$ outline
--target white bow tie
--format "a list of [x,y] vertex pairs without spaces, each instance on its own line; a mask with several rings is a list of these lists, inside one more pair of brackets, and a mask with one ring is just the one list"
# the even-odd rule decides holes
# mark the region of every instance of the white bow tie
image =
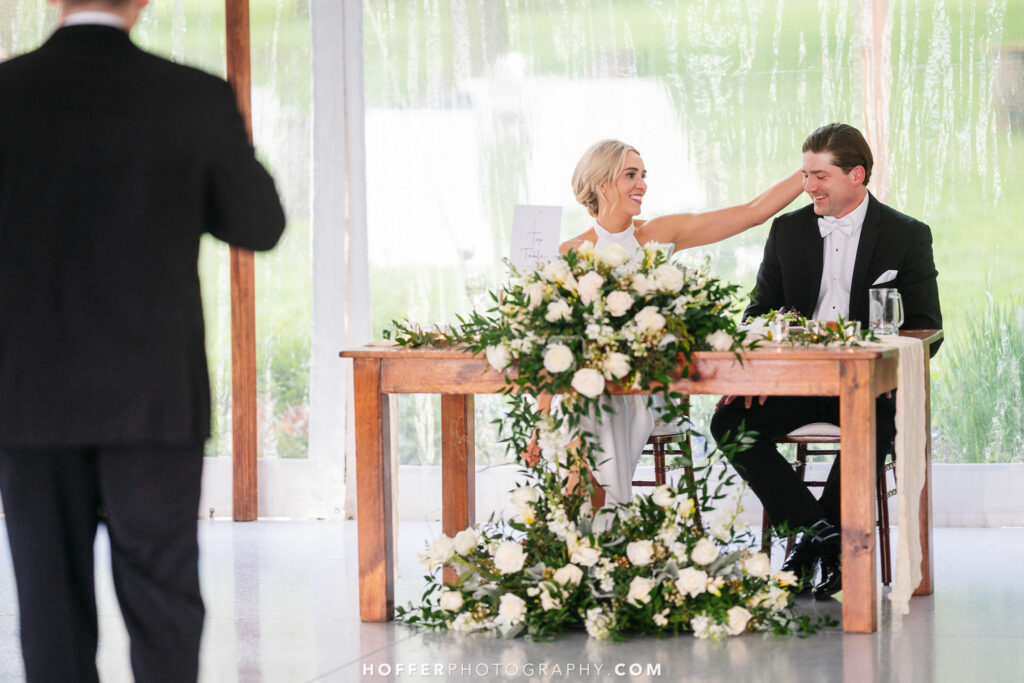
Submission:
[[848,215],[839,219],[829,216],[822,216],[818,218],[819,231],[823,239],[837,229],[847,236],[851,235],[854,229],[854,224]]

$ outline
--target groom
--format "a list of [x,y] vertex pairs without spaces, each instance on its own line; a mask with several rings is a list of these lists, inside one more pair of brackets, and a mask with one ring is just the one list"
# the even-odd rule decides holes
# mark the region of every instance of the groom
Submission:
[[[835,123],[818,128],[803,143],[804,188],[813,204],[776,218],[770,230],[752,298],[744,317],[763,315],[770,310],[788,308],[814,319],[868,321],[868,289],[875,286],[896,287],[902,296],[905,316],[904,329],[941,329],[942,323],[929,227],[882,204],[866,189],[872,170],[872,153],[861,133],[850,125]],[[820,561],[822,578],[814,588],[815,598],[826,599],[841,589],[840,554],[840,505],[839,458],[835,460],[820,498],[816,499],[775,446],[774,440],[807,423],[824,422],[839,424],[838,397],[779,397],[736,400],[725,396],[712,420],[711,431],[717,441],[741,427],[758,433],[752,446],[734,455],[733,464],[763,503],[773,526],[806,530],[782,568],[796,573],[805,593]],[[883,395],[876,400],[876,439],[879,470],[895,434],[893,397]]]
[[59,5],[61,25],[39,49],[0,64],[0,489],[18,594],[21,642],[27,682],[96,682],[97,622],[94,545],[101,517],[107,529],[114,585],[129,639],[135,681],[196,681],[204,611],[199,585],[197,527],[204,444],[210,430],[210,398],[197,258],[203,233],[246,249],[269,250],[281,236],[285,220],[273,180],[255,156],[230,86],[219,78],[153,56],[136,47],[128,34],[148,0],[51,0]]

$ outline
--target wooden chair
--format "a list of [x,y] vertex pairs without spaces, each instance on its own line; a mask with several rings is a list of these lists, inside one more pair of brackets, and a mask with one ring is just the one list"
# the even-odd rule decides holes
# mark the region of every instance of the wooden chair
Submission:
[[[667,472],[674,469],[683,469],[682,476],[686,477],[687,481],[691,488],[695,488],[695,479],[692,467],[683,465],[671,467],[666,465],[666,456],[676,454],[681,455],[688,452],[692,455],[688,425],[679,425],[656,420],[654,428],[643,450],[644,455],[653,455],[654,465],[654,480],[632,480],[632,485],[636,487],[654,487],[667,483]],[[695,508],[695,518],[698,524],[701,524],[700,510]],[[684,451],[679,442],[685,442],[687,447]]]
[[[799,428],[776,440],[776,443],[795,443],[797,450],[794,468],[807,487],[824,487],[826,482],[822,480],[806,480],[807,459],[822,456],[839,456],[840,431],[837,426],[827,423],[812,423]],[[890,447],[890,459],[878,476],[876,498],[879,534],[879,552],[881,560],[882,584],[888,586],[891,582],[891,557],[889,511],[887,499],[896,494],[895,481],[895,454]],[[771,532],[770,523],[766,511],[762,516],[762,551],[771,554]],[[893,470],[894,488],[888,490],[886,473]],[[795,541],[792,537],[787,542],[786,551],[787,555],[792,551]],[[815,445],[820,447],[810,448]]]

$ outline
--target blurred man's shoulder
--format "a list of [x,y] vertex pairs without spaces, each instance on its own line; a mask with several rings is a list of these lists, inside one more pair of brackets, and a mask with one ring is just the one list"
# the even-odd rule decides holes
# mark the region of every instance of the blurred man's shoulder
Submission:
[[223,91],[226,86],[224,79],[197,67],[176,62],[159,55],[143,50],[140,67],[150,72],[163,80],[178,83],[184,86],[200,90]]

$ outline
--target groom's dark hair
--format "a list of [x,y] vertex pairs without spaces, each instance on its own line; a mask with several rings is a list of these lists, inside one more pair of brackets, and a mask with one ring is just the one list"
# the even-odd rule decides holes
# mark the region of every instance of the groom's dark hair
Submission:
[[833,163],[847,173],[858,165],[864,168],[865,174],[863,185],[867,185],[871,175],[873,159],[869,145],[859,130],[847,124],[834,123],[820,127],[808,136],[803,145],[802,151],[815,153],[830,152],[833,158]]

